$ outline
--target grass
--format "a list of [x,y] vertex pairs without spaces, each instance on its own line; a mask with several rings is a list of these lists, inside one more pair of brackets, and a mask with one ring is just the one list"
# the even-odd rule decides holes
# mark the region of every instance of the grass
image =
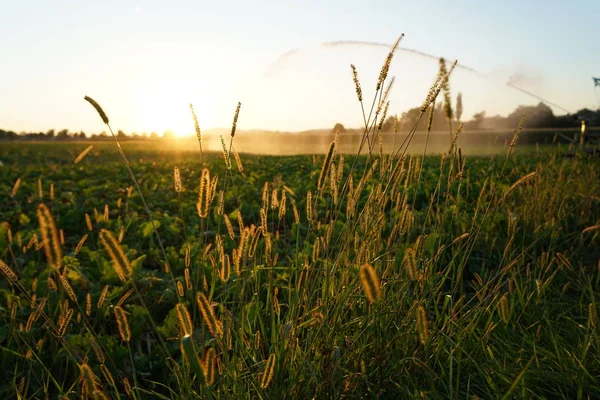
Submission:
[[[367,155],[342,154],[334,143],[327,155],[279,157],[241,155],[243,174],[216,153],[179,153],[137,144],[122,145],[130,163],[124,164],[116,147],[97,145],[75,164],[87,144],[11,144],[0,147],[0,255],[3,277],[0,281],[0,363],[3,367],[0,391],[1,398],[305,398],[594,398],[600,396],[600,345],[597,309],[600,274],[599,160],[583,155],[563,159],[564,148],[548,147],[518,154],[509,145],[501,157],[466,156],[453,145],[443,156],[405,155],[411,133],[395,154],[378,153],[377,106],[385,104],[383,83],[370,113],[366,108],[364,146],[371,149]],[[234,153],[235,141],[231,137],[226,154]],[[442,90],[435,85],[429,103]]]

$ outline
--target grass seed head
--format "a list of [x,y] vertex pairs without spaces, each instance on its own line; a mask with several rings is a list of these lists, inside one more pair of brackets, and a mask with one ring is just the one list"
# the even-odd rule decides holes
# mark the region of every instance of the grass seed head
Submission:
[[174,170],[174,188],[176,193],[180,193],[182,189],[182,185],[180,171],[178,167],[175,167]]
[[428,323],[425,310],[423,306],[419,305],[416,310],[417,334],[418,332],[419,340],[423,346],[425,345],[429,337]]
[[191,290],[193,287],[191,278],[190,273],[190,269],[186,267],[184,271],[184,276],[186,284],[186,288],[187,290]]
[[77,298],[75,293],[72,287],[65,276],[60,274],[59,279],[65,291],[69,297],[73,302],[77,302]]
[[105,364],[105,356],[101,348],[96,339],[92,336],[91,335],[89,341],[96,356],[96,357],[101,364]]
[[127,377],[124,377],[123,379],[123,383],[126,394],[130,397],[133,397],[133,392],[129,381]]
[[331,141],[328,152],[326,157],[323,162],[318,180],[317,187],[319,191],[322,191],[325,185],[326,179],[329,173],[330,167],[332,161],[335,148],[335,141]]
[[354,64],[351,64],[351,68],[353,77],[353,81],[355,86],[355,89],[359,102],[362,102],[363,98],[362,91],[356,68]]
[[42,241],[48,263],[53,268],[59,272],[62,268],[62,252],[59,235],[52,216],[49,209],[43,203],[38,206],[37,213],[40,229],[42,236]]
[[16,195],[20,187],[22,180],[20,176],[15,182],[12,189],[11,194],[11,198],[14,198]]
[[90,145],[79,154],[73,162],[75,164],[77,164],[92,150],[93,146],[94,145]]
[[212,306],[206,297],[203,293],[199,292],[196,297],[198,306],[201,313],[204,321],[208,329],[213,337],[221,336],[222,332],[221,329],[220,324],[215,315]]
[[596,308],[596,304],[592,302],[593,303],[589,303],[588,308],[588,322],[590,327],[595,329],[598,325],[598,318]]
[[91,219],[88,213],[87,214],[86,212],[85,217],[86,224],[88,231],[92,231],[93,229],[93,228],[92,224]]
[[112,261],[113,267],[122,282],[125,282],[127,278],[131,276],[133,272],[133,269],[130,264],[128,259],[121,246],[109,230],[103,229],[100,232],[100,239],[104,247],[108,253]]
[[108,292],[109,286],[110,285],[105,285],[102,291],[98,301],[97,306],[98,309],[102,308],[102,307],[104,303]]
[[376,91],[380,90],[382,85],[386,79],[390,68],[391,62],[400,42],[404,35],[403,33],[395,42],[390,50],[382,67],[377,83],[376,87]]
[[88,234],[85,234],[80,240],[78,243],[74,252],[75,255],[77,255],[80,251],[86,241],[88,237]]
[[232,121],[231,135],[232,139],[235,135],[237,127],[237,123],[241,106],[241,102],[238,102],[234,116],[233,123]]
[[201,175],[199,194],[199,199],[197,204],[198,214],[201,218],[206,218],[208,215],[209,206],[211,201],[211,187],[210,172],[207,168],[203,168]]
[[68,328],[74,313],[74,309],[69,309],[60,321],[58,328],[57,336],[62,338],[65,334]]
[[116,386],[115,381],[110,371],[105,365],[103,362],[100,366],[100,369],[104,377],[104,378],[110,387],[115,388]]
[[109,124],[109,120],[106,114],[102,108],[95,100],[88,96],[84,96],[84,100],[88,101],[95,109],[105,124]]
[[18,276],[14,272],[5,262],[0,259],[0,269],[3,274],[9,282],[9,283],[13,283],[17,281],[18,280]]
[[117,323],[118,328],[120,335],[122,341],[127,342],[131,341],[131,332],[129,324],[125,310],[120,306],[115,306],[114,311],[115,316]]
[[265,365],[265,368],[260,380],[260,387],[265,390],[269,385],[273,379],[276,361],[276,354],[271,353]]
[[197,117],[194,110],[193,106],[190,102],[190,108],[193,118],[195,131],[198,142],[201,142],[201,137],[202,139],[201,132]]
[[500,299],[498,302],[498,311],[504,323],[508,323],[510,315],[509,314],[510,310],[510,306],[509,302],[508,295],[506,292]]
[[184,335],[191,335],[193,331],[193,326],[191,318],[188,310],[186,306],[181,303],[176,304],[176,311],[180,327]]
[[86,297],[85,312],[86,316],[90,316],[91,315],[92,307],[92,302],[91,293],[87,292]]
[[363,264],[360,268],[359,272],[360,280],[368,300],[370,303],[374,303],[381,298],[381,293],[380,282],[374,269],[370,264]]
[[214,384],[216,373],[216,360],[217,362],[216,352],[214,348],[209,348],[206,353],[204,362],[205,368],[205,372],[206,384],[210,385]]

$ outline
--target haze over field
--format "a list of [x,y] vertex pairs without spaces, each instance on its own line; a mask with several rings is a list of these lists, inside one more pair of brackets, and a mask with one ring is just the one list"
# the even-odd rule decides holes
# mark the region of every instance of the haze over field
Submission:
[[407,34],[400,48],[397,54],[389,74],[397,79],[391,98],[390,114],[400,113],[421,103],[439,68],[435,58],[459,59],[460,66],[452,76],[451,91],[464,93],[464,119],[484,110],[488,115],[507,114],[520,104],[537,104],[538,99],[507,86],[508,82],[550,101],[555,114],[597,107],[590,77],[600,74],[600,53],[591,50],[599,34],[600,3],[593,1],[563,2],[495,2],[460,1],[449,3],[437,1],[425,9],[416,2],[383,1],[375,3],[354,1],[317,3],[222,2],[192,1],[164,2],[139,0],[95,3],[31,1],[4,6],[0,20],[0,44],[5,62],[0,65],[0,85],[0,128],[22,131],[45,131],[51,128],[91,132],[99,131],[98,121],[81,98],[87,94],[97,99],[111,116],[116,129],[133,132],[174,130],[178,135],[192,133],[188,104],[194,103],[202,128],[228,127],[238,100],[243,104],[238,128],[294,131],[331,127],[336,121],[355,128],[362,123],[348,64],[356,64],[367,99],[372,95],[378,74],[388,49],[376,44],[389,44],[401,33]]

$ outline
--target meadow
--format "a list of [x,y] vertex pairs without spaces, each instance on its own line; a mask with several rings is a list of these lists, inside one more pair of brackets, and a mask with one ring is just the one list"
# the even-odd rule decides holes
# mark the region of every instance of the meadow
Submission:
[[[600,159],[558,144],[519,151],[519,126],[509,143],[492,157],[465,153],[456,145],[459,128],[442,155],[409,154],[410,133],[394,153],[383,153],[377,114],[366,120],[364,143],[368,154],[358,156],[339,150],[335,136],[326,154],[277,157],[236,153],[235,118],[231,135],[224,139],[222,152],[178,151],[147,143],[115,143],[3,143],[0,149],[0,319],[0,398],[188,399],[205,398],[600,398],[600,343],[597,306],[600,275]],[[423,107],[423,116],[443,88],[439,80]]]

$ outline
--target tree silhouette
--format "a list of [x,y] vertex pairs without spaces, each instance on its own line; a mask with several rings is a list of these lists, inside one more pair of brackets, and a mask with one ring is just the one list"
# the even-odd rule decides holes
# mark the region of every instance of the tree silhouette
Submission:
[[460,123],[463,110],[462,98],[462,94],[460,91],[457,96],[456,105],[456,119],[458,123]]
[[333,128],[332,127],[331,133],[335,133],[339,131],[340,133],[344,133],[347,131],[343,124],[339,123],[336,123]]

